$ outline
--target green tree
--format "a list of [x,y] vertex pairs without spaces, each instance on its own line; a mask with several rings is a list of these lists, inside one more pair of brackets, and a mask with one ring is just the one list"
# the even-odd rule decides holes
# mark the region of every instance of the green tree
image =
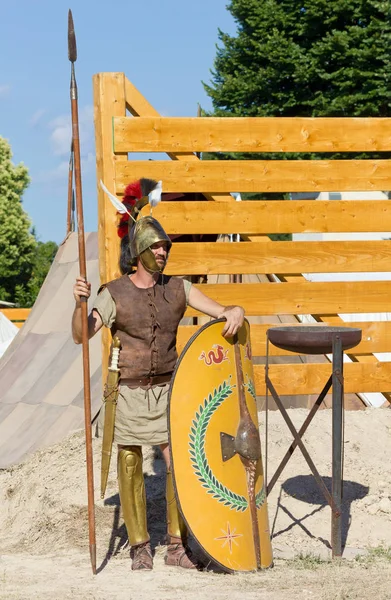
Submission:
[[233,37],[219,30],[219,38],[222,44],[217,50],[211,85],[203,84],[213,103],[214,114],[222,116],[389,116],[391,112],[391,0],[251,0],[231,0],[228,8],[237,23],[237,35]]
[[22,164],[15,166],[11,161],[12,155],[10,145],[4,138],[0,137],[0,299],[14,302],[17,289],[22,289],[27,285],[31,276],[33,259],[37,242],[30,230],[31,226],[30,220],[23,208],[21,198],[29,183],[28,169]]
[[[313,116],[391,116],[391,6],[389,0],[232,0],[227,6],[237,25],[237,35],[231,36],[219,30],[219,39],[221,43],[218,47],[210,85],[204,83],[205,90],[213,101],[213,116],[272,116],[276,117]],[[204,155],[204,159],[262,159],[361,158],[368,157],[368,154],[297,154],[287,153],[251,154],[217,153],[213,155]],[[250,194],[242,198],[261,198],[272,200],[282,194]],[[371,157],[389,156],[371,153]],[[285,239],[290,236],[282,235],[275,239]]]
[[52,241],[45,242],[38,241],[35,248],[34,255],[32,259],[32,266],[30,278],[26,285],[17,285],[15,289],[15,301],[19,306],[28,307],[33,305],[58,250],[58,245]]
[[22,205],[22,196],[29,183],[28,169],[22,164],[16,166],[11,162],[12,156],[10,145],[4,138],[0,137],[0,300],[10,301],[24,307],[32,306],[40,289],[56,253],[58,247],[56,243],[50,241],[45,243],[37,241],[35,233],[31,228],[31,222]]

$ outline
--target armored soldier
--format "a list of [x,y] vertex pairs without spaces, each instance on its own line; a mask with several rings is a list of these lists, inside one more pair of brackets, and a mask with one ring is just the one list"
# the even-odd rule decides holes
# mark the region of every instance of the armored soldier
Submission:
[[[178,326],[188,305],[214,318],[226,318],[223,334],[226,338],[233,336],[243,324],[244,312],[240,306],[224,307],[207,296],[189,282],[180,278],[163,275],[172,243],[158,221],[151,216],[135,219],[140,208],[148,202],[148,195],[159,186],[154,181],[142,179],[126,187],[124,202],[127,211],[121,219],[118,232],[122,238],[120,264],[122,276],[101,287],[88,320],[90,338],[98,332],[103,325],[111,329],[112,335],[120,338],[121,346],[119,363],[120,373],[120,384],[115,416],[114,441],[118,446],[118,481],[121,506],[131,548],[133,570],[150,570],[153,566],[146,516],[146,500],[142,464],[142,445],[157,445],[161,448],[167,469],[166,489],[168,542],[165,564],[196,569],[196,564],[187,547],[187,530],[176,503],[170,466],[167,424],[167,400],[170,382],[177,360],[176,339]],[[73,340],[81,344],[81,297],[90,297],[90,284],[78,277],[74,287],[75,307],[72,323]]]

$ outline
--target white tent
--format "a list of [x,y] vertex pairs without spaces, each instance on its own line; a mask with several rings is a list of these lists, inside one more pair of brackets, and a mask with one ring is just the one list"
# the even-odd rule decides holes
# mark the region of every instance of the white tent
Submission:
[[2,356],[18,332],[19,331],[17,327],[0,311],[0,357]]

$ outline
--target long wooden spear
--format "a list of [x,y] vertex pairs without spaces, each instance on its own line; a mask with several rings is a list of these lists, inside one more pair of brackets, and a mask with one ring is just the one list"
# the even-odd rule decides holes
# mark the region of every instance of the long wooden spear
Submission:
[[[80,276],[87,282],[83,211],[82,194],[78,110],[78,99],[74,65],[77,58],[76,40],[71,9],[68,15],[68,57],[71,63],[71,77],[70,90],[72,125],[72,135],[76,197],[76,203]],[[85,430],[86,450],[88,507],[89,539],[91,564],[93,572],[96,575],[96,548],[95,525],[94,489],[93,472],[92,439],[91,412],[90,383],[90,370],[88,336],[88,315],[87,298],[81,297],[82,334],[83,364],[84,396]]]
[[73,156],[73,140],[71,143],[71,147],[69,163],[68,178],[68,195],[67,218],[67,226],[66,235],[73,231],[74,231],[73,212],[74,197],[73,180],[73,165],[74,161]]

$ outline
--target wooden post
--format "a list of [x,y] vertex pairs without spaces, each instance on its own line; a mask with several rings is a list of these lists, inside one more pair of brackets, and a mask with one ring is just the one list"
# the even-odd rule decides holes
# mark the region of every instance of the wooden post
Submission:
[[[126,116],[124,73],[99,73],[93,77],[95,116],[94,115],[95,127],[96,159],[97,171],[98,219],[98,236],[100,279],[102,284],[114,279],[120,275],[118,264],[119,260],[120,240],[117,234],[117,223],[118,217],[111,203],[105,197],[104,193],[100,186],[100,179],[112,193],[116,194],[115,175],[115,162],[119,160],[127,160],[127,153],[114,154],[113,149],[112,122],[113,116]],[[102,373],[103,381],[106,381],[109,356],[109,334],[105,327],[102,334]]]

